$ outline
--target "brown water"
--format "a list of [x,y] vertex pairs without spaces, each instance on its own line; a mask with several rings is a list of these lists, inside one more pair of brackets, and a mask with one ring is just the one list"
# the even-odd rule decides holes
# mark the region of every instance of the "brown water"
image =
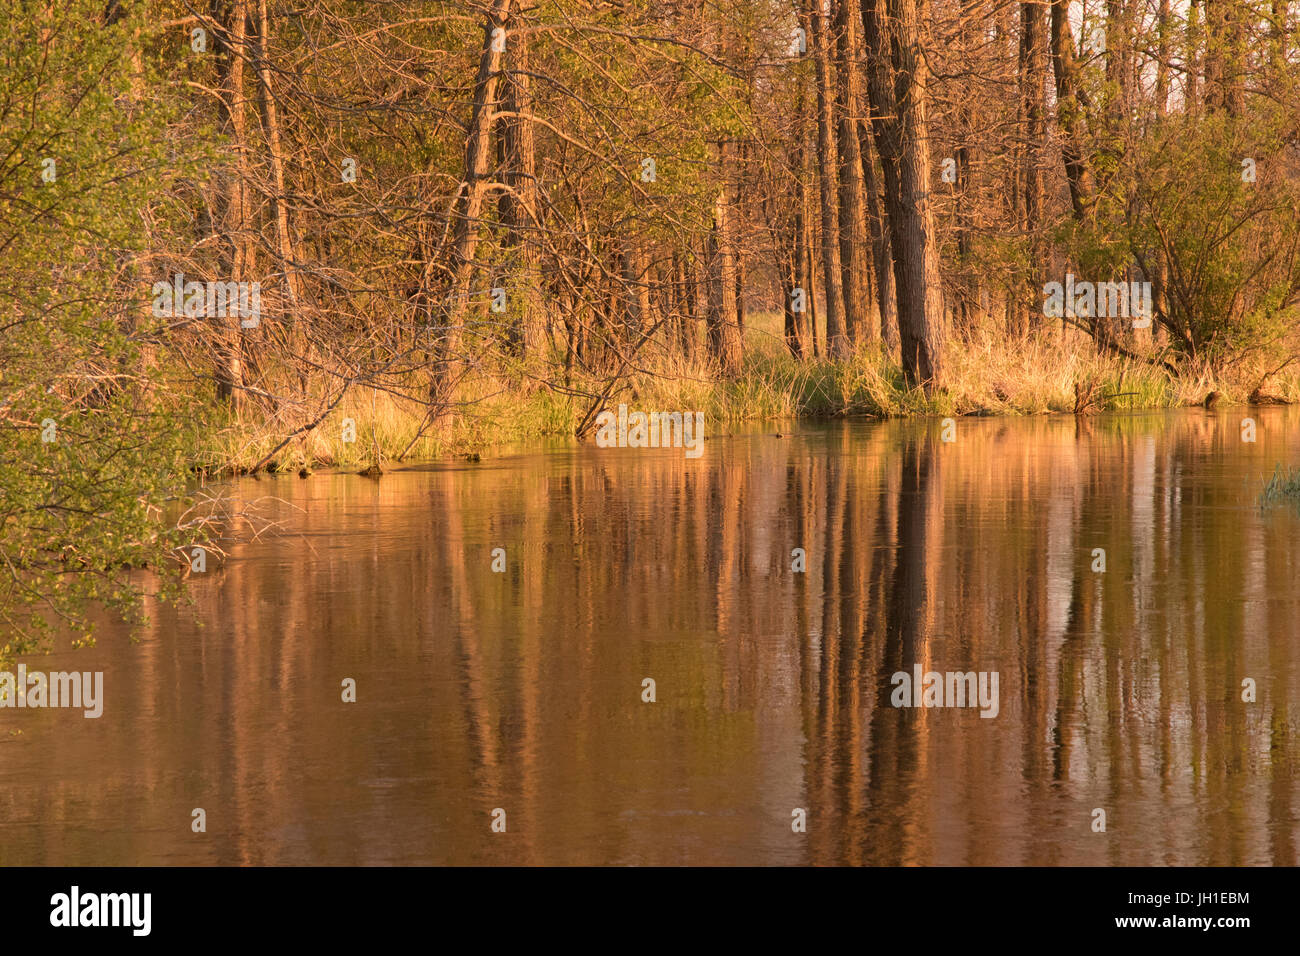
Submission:
[[[119,627],[102,630],[96,647],[27,660],[33,670],[104,670],[106,705],[98,721],[69,710],[0,710],[0,864],[756,863],[981,864],[1296,864],[1300,822],[1300,564],[1300,518],[1292,508],[1259,509],[1255,496],[1277,461],[1300,463],[1300,412],[1268,409],[1104,417],[958,420],[955,443],[940,442],[938,421],[843,425],[711,438],[697,461],[676,450],[565,448],[560,451],[392,472],[377,482],[343,474],[247,481],[237,487],[284,523],[281,535],[234,548],[230,561],[191,578],[193,608],[150,607],[152,623],[134,644]],[[991,720],[972,708],[894,708],[890,676],[919,662],[926,671],[997,671],[1000,708]],[[1257,443],[1239,439],[1244,414],[1260,423]],[[791,572],[791,549],[806,549],[807,573]],[[792,809],[807,809],[807,833],[792,833]],[[195,807],[207,811],[207,833],[190,831]],[[343,679],[356,679],[358,702],[341,701]],[[506,833],[491,832],[493,808],[506,810]],[[1257,702],[1240,700],[1245,677],[1257,681]],[[1105,548],[1107,571],[1094,573],[1092,548]],[[490,570],[496,547],[506,549],[506,573]],[[642,679],[654,678],[657,701],[642,702]],[[1094,808],[1106,810],[1106,833],[1092,832]]]

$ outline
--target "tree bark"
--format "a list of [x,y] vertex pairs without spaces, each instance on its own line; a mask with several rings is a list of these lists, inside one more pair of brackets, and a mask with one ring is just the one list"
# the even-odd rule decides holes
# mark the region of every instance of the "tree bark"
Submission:
[[632,237],[625,242],[621,259],[622,274],[626,307],[625,316],[625,337],[628,342],[637,342],[642,332],[651,324],[651,309],[646,260],[640,238]]
[[1052,0],[1051,19],[1051,47],[1057,106],[1058,121],[1063,131],[1062,154],[1075,219],[1082,221],[1091,205],[1094,190],[1092,172],[1084,154],[1083,137],[1084,122],[1082,101],[1079,92],[1079,68],[1073,52],[1073,38],[1069,18],[1069,0]]
[[510,340],[524,357],[537,353],[545,343],[548,333],[539,265],[538,231],[538,195],[528,38],[526,33],[517,33],[507,41],[506,71],[502,79],[502,115],[500,129],[504,158],[502,178],[505,186],[499,206],[502,223],[506,230],[503,243],[508,263],[509,297],[514,307]]
[[[874,288],[879,319],[880,336],[890,352],[899,346],[896,294],[891,246],[892,240],[887,214],[881,202],[873,155],[871,118],[865,114],[856,126],[859,141],[875,278]],[[863,101],[864,109],[870,105]]]
[[1159,0],[1157,19],[1158,48],[1156,81],[1154,93],[1158,115],[1162,117],[1166,115],[1168,110],[1169,80],[1170,71],[1169,67],[1171,38],[1170,13],[1170,0]]
[[821,0],[810,0],[813,6],[810,13],[817,85],[818,140],[817,153],[820,184],[821,238],[825,294],[824,301],[827,353],[830,358],[844,357],[848,352],[844,314],[838,215],[838,154],[834,117],[834,97],[830,59],[830,41],[827,24],[820,8]]
[[[1045,10],[1040,2],[1023,2],[1021,6],[1020,70],[1023,147],[1023,228],[1030,247],[1030,268],[1024,302],[1031,302],[1042,285],[1042,270],[1045,253],[1040,233],[1045,196],[1042,157],[1047,137],[1045,92],[1046,72],[1046,33]],[[1041,310],[1025,309],[1030,325],[1041,325]]]
[[505,33],[514,0],[494,0],[487,18],[474,89],[473,106],[467,132],[463,175],[451,213],[452,229],[448,266],[451,276],[448,298],[441,309],[442,327],[434,347],[433,364],[429,393],[431,400],[445,405],[458,370],[462,327],[469,309],[469,298],[480,231],[479,221],[488,184],[491,156],[491,134],[496,114],[501,62],[505,51],[493,31],[501,30],[507,46],[510,41]]
[[915,0],[863,0],[862,13],[868,69],[868,89],[872,103],[872,124],[886,180],[886,198],[893,245],[900,342],[905,378],[930,393],[944,386],[944,345],[943,296],[930,194],[931,178],[926,93],[928,71],[921,47],[922,2]]
[[[739,372],[742,358],[742,340],[737,318],[735,277],[736,273],[731,201],[725,184],[720,186],[715,198],[712,227],[708,236],[709,296],[707,319],[710,353],[723,376],[732,377]],[[721,149],[723,160],[721,167],[725,170],[728,165],[725,160],[728,151],[725,145]]]
[[[786,291],[785,314],[786,319],[785,336],[787,346],[796,359],[808,358],[810,349],[807,327],[812,308],[812,279],[807,270],[808,251],[807,244],[808,173],[806,167],[806,147],[807,133],[805,75],[801,70],[798,77],[796,89],[794,144],[791,161],[797,184],[792,229],[792,242],[789,285]],[[803,312],[793,312],[792,296],[796,288],[803,293]],[[807,19],[801,10],[800,15],[801,23],[806,25]]]
[[[228,26],[221,38],[224,76],[222,101],[227,132],[233,144],[236,158],[235,169],[226,185],[224,214],[221,221],[228,258],[230,282],[248,282],[255,267],[255,252],[252,243],[249,194],[249,169],[244,82],[244,66],[247,55],[248,0],[235,0],[229,12]],[[228,403],[238,412],[243,405],[245,333],[238,313],[224,317],[208,316],[216,329],[216,391],[218,399]]]
[[1205,93],[1206,106],[1211,110],[1221,110],[1233,117],[1243,116],[1245,109],[1244,77],[1245,63],[1245,26],[1240,0],[1204,0],[1206,24]]
[[282,137],[268,56],[270,30],[267,0],[258,0],[258,63],[259,93],[265,126],[274,192],[271,198],[276,230],[277,253],[292,322],[300,314],[300,278],[296,269],[296,255],[290,229],[285,183]]
[[[876,339],[877,324],[870,320],[869,278],[871,267],[869,253],[863,159],[857,134],[857,122],[862,113],[862,99],[858,65],[860,16],[856,0],[838,0],[835,19],[837,48],[836,69],[837,82],[836,99],[838,167],[839,236],[845,333],[848,340],[839,347],[845,353],[861,343]],[[835,342],[831,354],[836,354]]]

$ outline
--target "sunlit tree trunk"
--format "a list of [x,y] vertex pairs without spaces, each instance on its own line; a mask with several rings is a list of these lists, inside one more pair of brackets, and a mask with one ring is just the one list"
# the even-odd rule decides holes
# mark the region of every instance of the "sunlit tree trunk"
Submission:
[[1042,271],[1045,254],[1041,234],[1045,196],[1042,155],[1047,136],[1045,91],[1047,35],[1045,9],[1041,3],[1024,1],[1021,5],[1020,72],[1023,151],[1023,226],[1030,247],[1030,270],[1024,296],[1024,312],[1032,325],[1041,324],[1041,311],[1027,307],[1043,284]]
[[501,135],[504,158],[502,178],[505,186],[500,203],[501,220],[505,229],[504,244],[509,266],[509,298],[513,307],[511,340],[524,356],[536,354],[542,347],[548,334],[539,263],[538,236],[538,192],[528,36],[520,31],[508,39],[506,54],[507,72],[503,75]]
[[1159,116],[1165,116],[1168,110],[1171,40],[1170,0],[1159,0],[1157,16],[1157,41],[1158,45],[1156,71],[1156,79],[1154,93],[1156,109]]
[[[785,340],[791,354],[798,358],[808,357],[810,349],[807,326],[812,307],[811,298],[812,277],[808,273],[807,225],[806,221],[808,198],[805,142],[807,134],[806,110],[806,93],[803,73],[801,72],[796,85],[795,141],[790,162],[797,180],[792,229],[792,246],[790,250],[789,277],[784,306],[785,316]],[[794,295],[797,289],[803,296],[803,312],[794,311]]]
[[[724,183],[717,191],[714,204],[712,225],[708,238],[708,308],[707,319],[710,354],[724,376],[732,376],[739,372],[742,354],[741,334],[737,321],[735,270],[734,225],[732,221],[733,211],[727,188]],[[725,157],[729,151],[725,145],[720,152],[724,159],[722,166],[726,170]]]
[[448,298],[441,310],[443,321],[434,350],[430,387],[430,399],[445,405],[460,365],[461,333],[467,314],[480,232],[479,223],[491,169],[491,135],[496,111],[501,66],[505,47],[510,41],[506,32],[513,0],[495,0],[487,17],[474,89],[473,104],[468,128],[462,177],[451,213],[451,240],[448,252],[450,278]]
[[839,236],[845,332],[849,347],[877,337],[877,317],[872,316],[869,283],[870,269],[863,159],[857,134],[857,122],[862,113],[859,55],[860,15],[856,0],[838,0],[835,19],[837,48],[836,67],[836,102],[838,167]]
[[824,301],[827,353],[832,358],[841,357],[848,352],[844,315],[838,212],[838,152],[835,127],[833,77],[830,59],[831,42],[827,23],[821,9],[821,0],[808,0],[812,5],[810,17],[817,83],[817,107],[818,125],[817,164],[820,183],[821,239],[825,294]]
[[1069,0],[1053,0],[1051,14],[1051,45],[1057,107],[1057,118],[1064,134],[1061,149],[1075,220],[1082,220],[1091,204],[1094,189],[1091,168],[1084,154],[1084,123],[1083,108],[1079,95],[1080,76],[1078,64],[1074,56],[1072,30],[1069,20]]
[[[229,11],[225,30],[220,37],[223,78],[221,98],[227,131],[235,153],[235,168],[226,185],[224,196],[225,207],[222,225],[230,272],[228,279],[235,282],[250,281],[255,268],[249,196],[249,166],[244,83],[245,63],[249,55],[247,29],[249,10],[248,0],[236,0]],[[217,329],[216,366],[217,397],[239,409],[243,404],[245,334],[238,313],[222,317],[210,316],[206,319]]]
[[272,73],[269,63],[269,47],[271,39],[267,0],[258,0],[258,63],[259,93],[267,141],[274,193],[271,199],[276,231],[277,250],[285,294],[294,321],[300,316],[300,279],[296,266],[296,254],[290,228],[284,169],[284,152]]
[[863,0],[862,7],[869,93],[872,101],[873,130],[885,175],[885,191],[893,245],[900,342],[904,371],[909,384],[932,391],[943,386],[944,315],[937,243],[930,196],[931,178],[926,91],[928,72],[921,47],[922,4],[915,0],[887,0]]

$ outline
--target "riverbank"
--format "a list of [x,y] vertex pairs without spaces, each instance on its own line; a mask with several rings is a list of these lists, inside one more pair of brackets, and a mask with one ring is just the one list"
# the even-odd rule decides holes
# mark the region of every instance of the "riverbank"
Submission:
[[[1175,377],[1150,356],[1099,355],[1090,339],[1063,339],[1057,330],[1015,339],[979,331],[950,353],[946,388],[932,396],[906,386],[900,362],[878,346],[867,346],[847,360],[797,360],[787,352],[778,334],[780,315],[757,315],[746,331],[746,357],[739,375],[727,381],[713,376],[706,365],[648,357],[639,370],[608,393],[605,406],[623,402],[649,410],[703,411],[708,432],[726,430],[746,422],[871,417],[1068,414],[1202,405],[1212,393],[1217,404],[1248,404],[1261,383],[1259,373],[1241,367],[1225,372],[1190,368]],[[404,397],[422,394],[419,382],[406,389],[354,386],[325,414],[313,414],[302,424],[259,418],[256,413],[214,421],[204,447],[195,452],[196,467],[210,476],[264,470],[306,472],[321,466],[364,469],[372,465],[480,455],[497,446],[552,436],[570,437],[608,385],[604,378],[571,374],[566,385],[535,383],[561,378],[554,373],[531,377],[519,369],[481,368],[459,385],[456,413],[430,423],[424,404]],[[1300,403],[1300,375],[1276,375],[1263,384],[1270,400]],[[303,428],[286,443],[285,434]]]

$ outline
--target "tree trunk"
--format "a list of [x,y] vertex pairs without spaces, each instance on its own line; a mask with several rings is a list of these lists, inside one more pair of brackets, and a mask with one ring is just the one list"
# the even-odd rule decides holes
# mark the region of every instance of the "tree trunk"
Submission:
[[474,259],[479,239],[479,220],[484,202],[491,159],[491,135],[496,111],[501,61],[505,51],[499,37],[511,43],[505,32],[514,0],[494,0],[486,22],[475,85],[472,111],[467,134],[463,175],[451,213],[452,233],[449,255],[450,280],[448,299],[441,310],[443,321],[435,347],[429,394],[431,400],[445,405],[458,372],[461,330],[468,312],[471,283],[475,268]]
[[[1046,70],[1046,28],[1044,7],[1038,2],[1023,2],[1021,6],[1020,70],[1023,149],[1023,228],[1030,247],[1029,268],[1024,301],[1032,302],[1043,283],[1042,270],[1046,252],[1040,232],[1045,201],[1042,154],[1047,138],[1045,92]],[[1041,325],[1041,310],[1027,309],[1030,325]]]
[[[786,291],[785,313],[786,319],[785,337],[787,346],[796,359],[808,358],[810,346],[808,339],[807,326],[812,307],[811,296],[812,279],[807,272],[807,214],[808,196],[805,146],[807,137],[805,74],[800,70],[797,82],[794,120],[795,128],[795,140],[791,161],[797,184],[792,229],[792,245],[789,268],[789,286]],[[792,295],[797,288],[803,295],[803,312],[793,312]],[[800,12],[801,23],[807,24],[806,17]]]
[[820,172],[820,190],[822,237],[821,241],[825,290],[824,303],[828,357],[841,358],[849,352],[844,319],[841,259],[839,241],[837,170],[838,158],[834,121],[834,97],[830,59],[830,41],[827,24],[820,9],[820,0],[811,0],[814,8],[810,11],[817,82],[818,143],[817,165]]
[[[710,353],[723,376],[731,377],[739,372],[742,354],[741,336],[737,318],[732,212],[730,198],[725,184],[719,188],[715,198],[712,228],[708,237],[709,298],[707,318]],[[723,160],[721,167],[726,170],[726,146],[720,150]]]
[[863,0],[862,10],[874,133],[886,180],[886,196],[893,246],[900,343],[905,376],[910,385],[924,387],[929,394],[944,386],[944,346],[943,297],[930,194],[930,163],[926,93],[928,72],[921,46],[922,5],[916,0],[886,0]]
[[258,0],[258,60],[259,92],[265,126],[274,192],[271,198],[276,229],[277,253],[292,322],[300,314],[300,278],[296,269],[296,256],[289,223],[285,183],[282,139],[268,56],[270,32],[267,0]]
[[625,328],[625,339],[629,342],[638,342],[642,333],[652,325],[651,318],[650,291],[648,280],[648,269],[641,240],[634,237],[626,241],[621,259],[626,309]]
[[844,351],[877,337],[876,323],[870,320],[869,278],[871,267],[869,254],[863,162],[857,131],[858,118],[862,115],[862,99],[858,67],[860,15],[856,0],[838,0],[835,21],[837,40],[836,74],[837,78],[836,101],[838,166],[839,238],[845,331],[847,338]]
[[748,144],[743,141],[738,144],[739,157],[735,169],[735,193],[729,205],[730,235],[735,266],[734,272],[735,321],[742,343],[744,335],[746,320],[746,304],[744,292],[746,284],[746,261],[743,253],[744,245],[744,238],[742,234],[743,220],[745,182],[746,172],[748,168]]
[[1093,175],[1084,154],[1083,137],[1084,120],[1079,89],[1079,67],[1074,57],[1072,29],[1069,20],[1069,0],[1052,0],[1051,21],[1051,46],[1057,105],[1058,120],[1063,132],[1062,154],[1075,220],[1082,220],[1091,206],[1093,193]]
[[880,335],[889,351],[896,349],[899,343],[896,297],[889,221],[881,202],[873,158],[871,120],[865,108],[868,104],[864,103],[864,116],[859,122],[857,132],[860,149],[875,277],[875,289],[880,331]]
[[1171,42],[1170,0],[1159,0],[1157,23],[1158,46],[1155,89],[1154,93],[1158,115],[1162,117],[1167,115],[1169,90],[1169,66]]
[[1245,63],[1245,24],[1240,0],[1204,0],[1206,24],[1205,94],[1206,105],[1211,110],[1221,110],[1233,117],[1240,117],[1245,111],[1244,77]]
[[[235,0],[229,14],[229,25],[222,39],[224,67],[223,102],[228,135],[233,143],[236,159],[235,170],[226,187],[222,229],[229,258],[229,281],[248,282],[255,268],[248,186],[249,178],[248,143],[245,114],[244,65],[248,55],[247,42],[248,0]],[[208,316],[216,329],[216,388],[218,398],[238,410],[243,406],[245,332],[238,313],[224,317]]]
[[1189,0],[1188,5],[1184,41],[1185,111],[1188,116],[1200,112],[1204,91],[1199,82],[1202,60],[1200,42],[1202,30],[1200,0]]
[[[705,269],[705,260],[693,251],[687,265],[687,269],[689,285],[688,294],[692,303],[691,317],[686,329],[685,357],[691,365],[698,361],[700,349],[701,329],[706,325],[709,308],[709,284]],[[707,241],[705,251],[707,255]]]
[[517,33],[507,41],[506,60],[507,71],[502,78],[502,113],[500,129],[504,158],[502,177],[506,188],[500,201],[500,216],[506,231],[503,242],[508,264],[508,294],[513,306],[511,340],[524,357],[539,353],[548,335],[539,264],[538,231],[538,196],[528,39],[526,33]]
[[[821,300],[816,293],[816,261],[813,257],[814,237],[813,232],[817,228],[812,216],[807,216],[803,222],[803,277],[808,284],[802,288],[806,291],[809,304],[809,342],[813,343],[813,359],[822,358],[823,350],[818,338],[818,319],[819,311],[818,304]],[[806,172],[805,182],[810,182],[813,177],[813,169]]]
[[673,318],[670,328],[670,344],[676,347],[684,356],[688,351],[687,332],[692,306],[690,285],[687,272],[685,255],[674,252],[672,259],[673,281]]

